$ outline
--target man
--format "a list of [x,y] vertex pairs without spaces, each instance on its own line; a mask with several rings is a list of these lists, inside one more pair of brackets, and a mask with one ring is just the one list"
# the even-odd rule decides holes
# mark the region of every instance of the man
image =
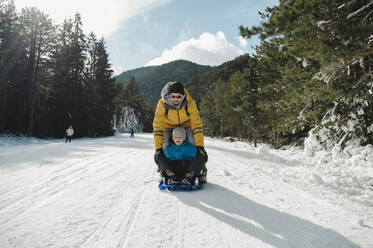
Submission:
[[[186,130],[186,135],[188,142],[195,145],[197,149],[197,156],[193,160],[191,164],[192,172],[194,177],[198,177],[202,180],[206,180],[207,170],[205,165],[208,159],[208,156],[204,148],[204,137],[202,124],[197,107],[195,102],[180,82],[168,82],[161,91],[161,98],[158,103],[153,123],[153,129],[155,150],[156,150],[154,158],[159,168],[165,168],[165,166],[160,166],[160,163],[167,162],[167,159],[164,155],[163,149],[167,147],[170,141],[172,130],[177,127],[184,127]],[[167,176],[165,171],[160,170],[162,176]]]

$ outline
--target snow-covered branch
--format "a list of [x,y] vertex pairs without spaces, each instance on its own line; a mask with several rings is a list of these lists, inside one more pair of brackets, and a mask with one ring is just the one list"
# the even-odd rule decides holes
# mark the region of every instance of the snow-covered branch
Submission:
[[349,19],[356,16],[357,15],[364,10],[368,8],[372,5],[373,5],[373,0],[371,1],[366,5],[359,9],[354,12],[350,13],[347,17],[347,19]]

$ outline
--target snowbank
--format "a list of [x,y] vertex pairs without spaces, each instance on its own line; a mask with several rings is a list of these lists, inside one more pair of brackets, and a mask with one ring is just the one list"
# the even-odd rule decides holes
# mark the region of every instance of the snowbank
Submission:
[[[342,150],[337,144],[330,150],[325,150],[325,146],[321,145],[315,134],[311,133],[305,140],[305,148],[290,146],[277,150],[266,144],[259,144],[256,149],[253,144],[240,141],[230,142],[233,147],[249,151],[254,151],[260,157],[272,162],[273,167],[262,167],[262,170],[273,177],[279,178],[286,182],[292,183],[308,190],[317,192],[321,190],[330,193],[326,193],[328,198],[334,197],[337,202],[339,197],[363,204],[367,206],[373,206],[373,145],[361,146],[357,142],[352,140],[346,143],[346,147]],[[221,142],[225,143],[230,141],[207,138],[219,146],[225,146]],[[322,129],[318,134],[319,135],[323,133]],[[331,197],[331,193],[335,194]]]
[[331,150],[325,150],[321,144],[320,144],[315,135],[311,134],[306,140],[305,143],[304,156],[309,166],[314,166],[318,171],[319,177],[323,179],[314,180],[318,183],[321,183],[334,190],[349,197],[372,206],[373,206],[373,147],[371,144],[364,146],[359,145],[360,141],[352,140],[346,142],[346,146],[343,148],[338,144],[334,145]]

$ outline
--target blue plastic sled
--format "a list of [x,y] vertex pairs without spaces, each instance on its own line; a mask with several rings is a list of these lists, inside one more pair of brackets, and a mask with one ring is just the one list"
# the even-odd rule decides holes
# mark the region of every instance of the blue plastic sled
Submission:
[[165,178],[163,178],[162,182],[159,183],[158,188],[163,191],[163,190],[178,191],[188,191],[201,189],[203,188],[203,184],[192,185],[174,184],[168,184],[167,179]]

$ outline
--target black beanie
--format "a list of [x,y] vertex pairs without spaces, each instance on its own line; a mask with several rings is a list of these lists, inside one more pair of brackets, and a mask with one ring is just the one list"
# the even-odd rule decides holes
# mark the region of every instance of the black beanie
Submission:
[[180,82],[176,81],[177,82],[174,82],[169,85],[169,89],[168,94],[175,93],[179,93],[183,95],[184,95],[184,87]]

